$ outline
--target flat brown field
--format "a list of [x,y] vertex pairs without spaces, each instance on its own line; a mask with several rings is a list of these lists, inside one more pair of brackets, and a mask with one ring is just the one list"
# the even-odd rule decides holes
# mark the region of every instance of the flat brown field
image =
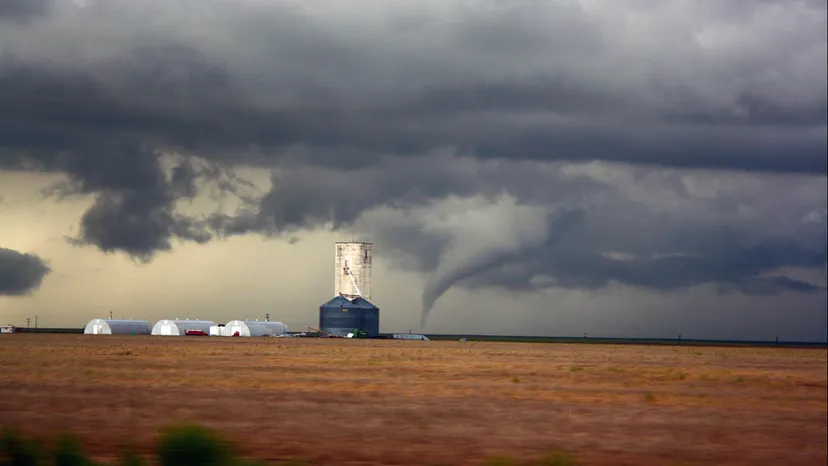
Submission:
[[0,426],[14,426],[27,433],[48,438],[63,428],[78,432],[91,455],[110,459],[121,443],[128,440],[150,452],[158,429],[177,421],[194,421],[218,429],[243,447],[243,454],[268,460],[303,459],[314,464],[361,464],[452,465],[479,464],[496,455],[530,460],[553,450],[567,450],[583,464],[762,464],[823,465],[827,463],[828,355],[825,349],[740,348],[567,344],[540,344],[416,341],[188,337],[150,337],[16,334],[0,336]]

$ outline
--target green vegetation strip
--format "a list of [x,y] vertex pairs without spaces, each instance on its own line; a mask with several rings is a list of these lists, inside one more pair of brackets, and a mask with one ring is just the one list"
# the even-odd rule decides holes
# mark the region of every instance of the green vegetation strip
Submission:
[[[156,464],[160,466],[254,466],[263,465],[267,463],[239,459],[236,455],[234,445],[221,438],[214,431],[196,425],[184,424],[171,427],[162,431],[155,452],[155,461],[148,463],[129,448],[123,448],[118,465],[125,466],[141,466],[145,464]],[[36,466],[40,465],[61,466],[99,466],[103,464],[91,460],[83,449],[79,440],[71,433],[61,433],[52,449],[45,449],[35,440],[23,438],[16,430],[5,430],[0,436],[0,466]],[[279,464],[305,464],[288,462]]]
[[[239,458],[235,445],[223,438],[213,430],[193,424],[181,424],[162,429],[152,458],[141,457],[128,447],[124,447],[116,464],[120,466],[142,466],[147,465],[170,466],[259,466],[272,465],[293,466],[308,465],[313,463],[297,460],[268,462]],[[78,438],[74,434],[66,432],[60,434],[53,448],[44,448],[37,440],[25,438],[14,429],[4,429],[0,434],[0,466],[103,466],[110,463],[102,463],[91,460],[84,450]],[[573,466],[578,464],[569,454],[562,452],[555,452],[545,457],[527,462],[519,462],[507,457],[497,457],[484,460],[483,465],[488,466]]]

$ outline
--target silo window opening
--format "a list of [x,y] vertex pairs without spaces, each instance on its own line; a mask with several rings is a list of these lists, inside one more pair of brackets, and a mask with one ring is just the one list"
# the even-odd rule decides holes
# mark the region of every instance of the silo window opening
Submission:
[[364,251],[364,260],[368,260],[368,254],[369,254],[367,249],[365,250]]

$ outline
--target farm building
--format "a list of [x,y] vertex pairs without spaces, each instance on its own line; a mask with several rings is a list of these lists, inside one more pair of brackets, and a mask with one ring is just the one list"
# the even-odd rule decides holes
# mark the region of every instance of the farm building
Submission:
[[3,325],[1,326],[0,327],[0,333],[14,333],[14,329],[15,330],[13,325]]
[[244,321],[234,320],[227,323],[223,328],[222,336],[236,336],[237,332],[239,336],[245,337],[268,336],[284,335],[288,330],[286,325],[280,322],[272,321]]
[[169,320],[165,319],[157,322],[152,329],[152,335],[175,336],[184,336],[188,330],[201,331],[208,335],[211,327],[216,325],[214,322],[206,320]]
[[379,334],[379,308],[363,298],[359,297],[349,300],[342,296],[337,296],[320,307],[319,329],[329,333],[344,336],[358,329],[372,336]]
[[412,340],[423,340],[427,341],[431,340],[427,336],[422,334],[402,333],[393,334],[393,339]]
[[84,334],[107,335],[113,334],[124,335],[147,335],[151,333],[149,322],[142,320],[97,319],[93,319],[84,327]]

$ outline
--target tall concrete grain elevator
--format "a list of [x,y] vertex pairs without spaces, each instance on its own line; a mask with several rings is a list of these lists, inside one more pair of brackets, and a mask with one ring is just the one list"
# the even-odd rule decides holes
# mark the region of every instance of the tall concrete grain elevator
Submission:
[[362,242],[336,242],[335,246],[334,269],[334,298],[320,306],[319,328],[326,332],[343,336],[357,329],[363,331],[370,336],[378,335],[379,331],[379,308],[368,301],[371,297],[373,247],[372,243]]
[[336,242],[335,250],[334,296],[342,296],[350,300],[359,297],[370,300],[371,296],[372,261],[373,256],[372,243],[360,242]]

